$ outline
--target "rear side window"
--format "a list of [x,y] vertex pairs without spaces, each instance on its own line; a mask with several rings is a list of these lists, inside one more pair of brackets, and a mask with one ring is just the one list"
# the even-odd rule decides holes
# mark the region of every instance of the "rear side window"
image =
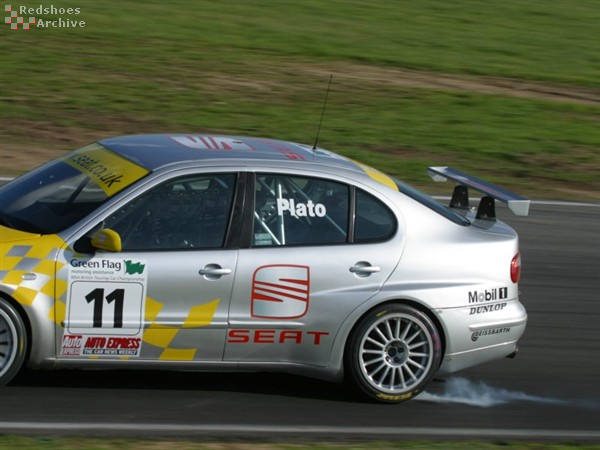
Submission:
[[394,233],[396,229],[396,220],[394,214],[380,201],[371,195],[363,191],[357,189],[356,194],[356,206],[354,232],[354,242],[356,243],[384,241],[390,238]]

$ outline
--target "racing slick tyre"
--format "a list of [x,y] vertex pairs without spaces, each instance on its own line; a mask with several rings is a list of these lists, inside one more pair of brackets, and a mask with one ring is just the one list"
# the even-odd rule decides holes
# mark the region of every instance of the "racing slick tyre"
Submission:
[[400,304],[386,304],[372,310],[360,320],[351,335],[346,351],[346,368],[351,379],[370,399],[386,403],[398,403],[409,399],[419,394],[429,382],[438,370],[441,359],[441,341],[439,333],[432,321],[424,314],[411,306]]
[[27,333],[23,322],[19,314],[9,303],[0,298],[0,386],[6,385],[19,371],[25,360],[27,349]]

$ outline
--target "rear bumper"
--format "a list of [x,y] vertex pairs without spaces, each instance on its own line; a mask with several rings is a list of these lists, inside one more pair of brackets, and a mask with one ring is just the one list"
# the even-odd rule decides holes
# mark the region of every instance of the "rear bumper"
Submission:
[[473,306],[437,311],[442,316],[446,325],[446,351],[439,372],[441,374],[448,374],[487,362],[511,356],[516,352],[518,341],[526,329],[527,316],[524,306],[517,300],[507,301],[504,307],[490,313],[473,314]]
[[439,375],[445,375],[457,372],[461,370],[487,362],[508,357],[514,354],[517,349],[517,342],[508,342],[491,346],[463,352],[446,355],[438,372]]

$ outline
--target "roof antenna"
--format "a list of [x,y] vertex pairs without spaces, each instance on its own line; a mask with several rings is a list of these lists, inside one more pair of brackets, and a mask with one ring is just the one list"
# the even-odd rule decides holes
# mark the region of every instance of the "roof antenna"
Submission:
[[325,100],[323,106],[320,120],[316,136],[315,142],[312,149],[313,151],[317,149],[317,146],[320,132],[323,119],[326,105],[332,81],[333,74],[330,74],[330,77],[326,94]]

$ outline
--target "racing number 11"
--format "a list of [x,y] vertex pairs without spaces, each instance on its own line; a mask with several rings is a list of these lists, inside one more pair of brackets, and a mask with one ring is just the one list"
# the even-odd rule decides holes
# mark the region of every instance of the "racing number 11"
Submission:
[[[104,292],[104,288],[96,288],[84,297],[88,303],[94,303],[93,308],[93,327],[98,328],[102,327],[102,318],[103,310]],[[106,300],[109,304],[113,302],[115,303],[114,310],[114,319],[113,328],[123,328],[124,289],[119,288],[114,290],[106,296]]]

